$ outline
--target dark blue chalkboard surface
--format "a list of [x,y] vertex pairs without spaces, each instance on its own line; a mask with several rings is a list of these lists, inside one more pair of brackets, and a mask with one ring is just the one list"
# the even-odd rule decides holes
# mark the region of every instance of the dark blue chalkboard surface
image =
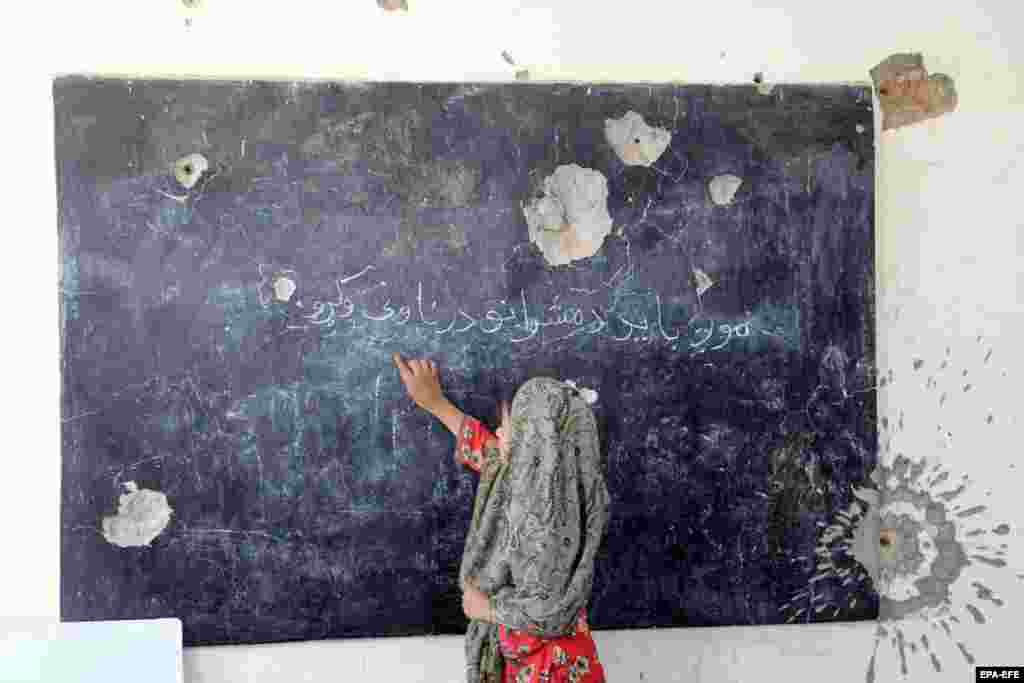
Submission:
[[[869,89],[849,86],[743,86],[360,84],[121,80],[66,77],[54,83],[61,247],[62,415],[62,616],[69,620],[181,617],[186,645],[462,632],[464,626],[456,577],[476,476],[452,462],[453,437],[406,398],[390,359],[392,352],[437,360],[447,392],[462,409],[494,424],[498,404],[529,376],[551,375],[595,392],[613,508],[590,608],[594,628],[731,625],[874,618],[878,607],[868,582],[818,581],[814,610],[788,604],[810,579],[822,524],[846,507],[875,464],[873,113]],[[606,211],[609,222],[592,255],[557,264],[532,238],[574,229]],[[563,166],[596,180],[582,214],[547,181]],[[535,234],[526,217],[543,202],[566,215]]]

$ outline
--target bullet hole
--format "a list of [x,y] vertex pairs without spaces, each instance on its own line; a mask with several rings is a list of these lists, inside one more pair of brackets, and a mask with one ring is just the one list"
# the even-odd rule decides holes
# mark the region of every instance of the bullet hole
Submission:
[[173,173],[178,183],[183,187],[190,190],[198,181],[203,174],[209,169],[209,163],[203,155],[196,153],[192,153],[176,161],[173,167]]

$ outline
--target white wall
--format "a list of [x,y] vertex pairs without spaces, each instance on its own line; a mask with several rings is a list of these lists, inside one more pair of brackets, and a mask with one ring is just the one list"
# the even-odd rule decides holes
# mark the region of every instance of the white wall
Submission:
[[[946,3],[876,0],[837,4],[820,0],[777,0],[774,9],[752,0],[718,0],[709,3],[563,0],[549,4],[500,0],[411,0],[408,16],[386,15],[370,0],[255,2],[251,0],[204,0],[201,10],[187,13],[179,0],[36,1],[5,6],[5,66],[2,249],[3,466],[0,478],[0,527],[4,550],[0,570],[0,614],[57,615],[59,508],[57,241],[50,75],[90,71],[109,74],[405,80],[508,80],[513,71],[499,56],[506,49],[538,79],[718,82],[748,82],[756,70],[775,82],[865,81],[872,66],[893,51],[923,51],[929,68],[952,75],[960,95],[960,111],[939,120],[880,135],[878,180],[879,365],[897,368],[897,382],[880,397],[880,411],[906,410],[908,423],[900,448],[909,454],[933,454],[974,479],[994,522],[1021,519],[1021,468],[1008,468],[1019,455],[1017,382],[1024,376],[1024,332],[1020,197],[1024,181],[1024,11],[1011,0]],[[863,681],[873,642],[871,626],[599,632],[599,646],[614,681],[724,681],[797,680]],[[456,681],[462,676],[461,645],[456,637],[193,649],[186,654],[187,681],[375,680]],[[1008,560],[1013,571],[974,571],[1008,603],[982,627],[965,618],[959,630],[980,664],[1024,662],[1015,633],[1024,623],[1022,539],[1014,524]],[[913,358],[940,359],[948,346],[959,361],[993,347],[993,362],[953,410],[940,411],[921,378],[907,372]],[[953,644],[934,638],[945,670],[937,675],[920,655],[910,655],[910,680],[973,680]],[[891,648],[879,650],[878,681],[896,680],[900,669]],[[934,428],[939,422],[956,433],[952,449],[937,451]],[[970,577],[956,585],[960,594],[971,597]],[[990,426],[981,418],[991,409],[999,418]]]

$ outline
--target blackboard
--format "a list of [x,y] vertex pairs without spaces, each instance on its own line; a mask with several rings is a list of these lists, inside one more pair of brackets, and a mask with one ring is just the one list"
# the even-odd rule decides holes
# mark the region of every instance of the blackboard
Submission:
[[[498,403],[530,376],[551,375],[595,391],[613,513],[596,576],[590,616],[595,629],[783,623],[791,595],[807,586],[822,524],[846,507],[875,464],[873,113],[869,88],[856,86],[735,86],[212,82],[64,77],[54,87],[61,243],[62,495],[61,613],[71,620],[181,617],[186,645],[462,632],[464,626],[456,577],[476,480],[452,461],[453,437],[406,398],[389,357],[394,352],[437,360],[447,392],[462,409],[494,425]],[[604,176],[611,230],[594,256],[552,266],[531,239],[523,208],[542,199],[546,178],[570,164]],[[834,609],[806,610],[801,622],[876,618],[878,601],[864,582],[819,581],[815,591]],[[609,142],[608,126],[629,116],[672,136],[653,159],[628,159]]]

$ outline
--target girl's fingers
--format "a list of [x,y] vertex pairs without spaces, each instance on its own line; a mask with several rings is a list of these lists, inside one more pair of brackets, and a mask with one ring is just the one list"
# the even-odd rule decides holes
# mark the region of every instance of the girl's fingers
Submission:
[[411,373],[411,369],[403,358],[397,352],[393,354],[393,360],[403,380],[405,380]]
[[439,369],[437,365],[434,361],[426,359],[403,359],[397,352],[393,356],[394,362],[404,379],[406,376],[411,377],[422,374],[429,373],[436,377],[439,376]]

